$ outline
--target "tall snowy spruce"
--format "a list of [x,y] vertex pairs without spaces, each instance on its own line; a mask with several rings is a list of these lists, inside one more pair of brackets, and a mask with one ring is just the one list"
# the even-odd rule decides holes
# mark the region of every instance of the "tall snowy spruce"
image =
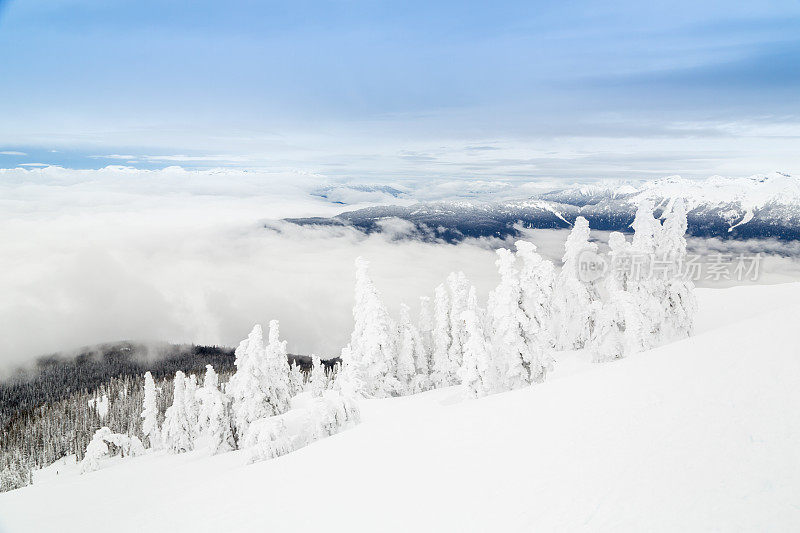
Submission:
[[280,340],[279,325],[278,320],[271,320],[269,324],[269,330],[268,343],[265,350],[265,354],[267,370],[263,386],[266,391],[267,401],[271,407],[274,415],[282,414],[289,410],[291,397],[289,379],[290,366],[288,362],[287,341]]
[[693,282],[689,276],[685,276],[683,270],[686,260],[686,242],[685,235],[687,228],[687,216],[685,204],[682,199],[677,199],[673,203],[665,218],[659,244],[659,253],[661,257],[669,266],[666,280],[664,297],[661,301],[664,308],[665,322],[662,328],[665,340],[669,340],[686,337],[692,334],[694,327],[694,318],[697,308],[697,304]]
[[[553,305],[555,278],[554,267],[552,262],[544,260],[536,251],[536,247],[533,243],[519,240],[515,244],[517,249],[516,256],[521,262],[519,273],[519,279],[521,295],[520,300],[520,306],[527,319],[527,323],[524,329],[524,336],[528,344],[534,352],[534,358],[539,360],[543,369],[550,366],[551,352],[555,347],[555,337],[553,331]],[[540,381],[544,378],[544,374],[533,373],[532,381]]]
[[418,329],[411,321],[409,307],[402,303],[400,309],[399,340],[397,371],[397,378],[404,387],[407,394],[413,394],[427,389],[428,376],[427,372],[428,362],[422,337]]
[[612,232],[609,237],[610,270],[602,283],[606,294],[593,335],[591,344],[594,362],[607,362],[642,350],[646,332],[636,294],[629,289],[633,288],[631,266],[635,261],[631,245],[620,232]]
[[304,374],[297,362],[294,360],[290,366],[289,377],[289,387],[290,395],[293,397],[302,392],[303,392],[305,385],[305,379]]
[[236,371],[230,380],[227,390],[232,399],[232,405],[238,440],[244,438],[251,424],[256,420],[281,414],[288,410],[290,394],[289,383],[289,369],[285,341],[280,341],[278,322],[273,320],[270,324],[268,345],[264,344],[262,328],[257,324],[246,339],[240,343],[235,352],[236,358]]
[[327,387],[327,381],[328,379],[326,375],[324,366],[319,356],[315,355],[312,355],[312,368],[306,387],[307,391],[311,393],[315,397],[321,397],[323,392]]
[[628,284],[628,291],[633,294],[642,317],[642,323],[638,342],[641,350],[646,350],[658,345],[662,337],[662,326],[666,319],[666,310],[662,302],[665,295],[667,282],[664,275],[655,269],[657,262],[661,260],[659,246],[662,241],[662,225],[653,215],[653,202],[645,198],[639,205],[632,226],[634,230],[631,249],[634,261]]
[[541,346],[542,340],[535,340],[535,344],[531,344],[525,334],[525,330],[530,321],[521,308],[522,296],[518,272],[515,266],[515,257],[508,249],[499,249],[497,263],[501,281],[490,295],[488,311],[491,321],[491,333],[493,356],[498,373],[497,390],[510,390],[525,386],[536,380],[542,379],[546,370],[546,363]]
[[193,437],[194,431],[190,423],[186,410],[185,394],[186,378],[183,372],[177,370],[173,382],[173,401],[171,406],[167,410],[163,430],[164,438],[167,449],[174,453],[181,453],[193,450]]
[[466,309],[462,314],[466,329],[466,336],[460,373],[461,382],[468,396],[474,398],[485,396],[491,393],[497,388],[494,364],[492,359],[491,350],[485,331],[485,317],[478,305],[475,288],[471,286],[468,296]]
[[207,365],[202,387],[197,391],[198,407],[198,420],[197,429],[200,445],[210,450],[212,454],[221,453],[235,449],[235,442],[232,427],[231,413],[229,407],[229,399],[219,388],[218,376],[214,370],[213,365]]
[[463,314],[467,307],[468,296],[470,288],[470,284],[463,272],[453,272],[448,276],[447,281],[449,293],[450,309],[449,313],[450,323],[450,345],[448,349],[449,366],[452,370],[451,380],[457,383],[461,381],[458,375],[458,370],[461,366],[464,347],[466,340],[466,326],[463,318]]
[[185,385],[184,400],[187,415],[192,433],[192,438],[197,439],[197,433],[198,413],[199,407],[196,395],[198,388],[198,382],[196,374],[192,374],[186,378]]
[[159,426],[158,417],[159,411],[156,387],[151,372],[147,371],[144,376],[145,380],[144,391],[143,409],[141,414],[142,422],[142,432],[148,440],[150,448],[155,449],[160,449],[162,445],[161,431]]
[[369,262],[359,257],[356,261],[355,303],[353,308],[354,326],[350,342],[342,351],[343,375],[347,390],[365,397],[380,398],[401,394],[403,389],[396,377],[397,329],[383,303],[377,290],[368,275]]
[[456,384],[458,367],[453,365],[449,357],[451,342],[450,300],[446,287],[442,283],[435,288],[434,301],[434,325],[432,333],[431,376],[431,382],[434,387],[445,387]]
[[434,316],[430,297],[426,296],[420,296],[420,311],[418,321],[418,328],[421,338],[423,344],[423,348],[428,360],[428,367],[424,374],[429,375],[430,373],[431,356],[433,352],[433,344]]
[[594,280],[586,279],[580,275],[581,259],[597,250],[597,244],[589,242],[590,230],[588,222],[584,217],[577,217],[572,230],[566,241],[562,269],[556,281],[555,300],[556,315],[555,320],[555,337],[559,349],[564,350],[582,349],[591,338],[599,309],[599,295]]

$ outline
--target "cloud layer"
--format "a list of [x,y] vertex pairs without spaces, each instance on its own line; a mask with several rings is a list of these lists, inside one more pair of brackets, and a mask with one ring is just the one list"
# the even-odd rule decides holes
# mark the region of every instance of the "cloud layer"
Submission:
[[[89,171],[52,168],[0,170],[0,295],[0,373],[35,356],[97,343],[126,339],[235,345],[255,322],[279,319],[291,351],[334,356],[348,340],[351,327],[353,260],[360,255],[371,260],[373,277],[393,314],[402,300],[416,308],[418,295],[429,295],[450,271],[463,270],[484,299],[497,280],[493,249],[511,242],[472,240],[456,245],[399,239],[407,229],[401,221],[386,221],[383,234],[364,235],[349,228],[303,228],[274,221],[289,216],[331,216],[344,208],[330,199],[358,202],[352,208],[387,201],[412,202],[417,194],[438,199],[466,193],[446,183],[430,183],[420,191],[407,186],[399,199],[378,192],[382,188],[344,188],[341,196],[325,199],[317,193],[344,184],[309,174],[274,174],[240,170],[187,171],[176,166],[152,172],[118,167]],[[691,247],[703,253],[760,251],[769,254],[762,282],[798,280],[797,245],[772,242],[738,243],[692,240]],[[532,231],[527,235],[546,257],[558,262],[567,231]],[[476,191],[476,195],[525,194],[530,185],[504,187],[495,183]],[[608,235],[594,232],[602,243]]]

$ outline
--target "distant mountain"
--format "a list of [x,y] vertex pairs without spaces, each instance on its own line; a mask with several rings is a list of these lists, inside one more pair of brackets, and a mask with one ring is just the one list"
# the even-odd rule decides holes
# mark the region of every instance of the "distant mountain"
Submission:
[[604,183],[576,186],[545,192],[524,200],[495,202],[461,201],[421,203],[409,206],[380,206],[345,212],[332,218],[294,218],[286,221],[301,225],[349,225],[366,232],[384,231],[398,228],[392,221],[399,219],[411,223],[403,230],[406,235],[427,240],[441,239],[456,243],[466,237],[516,236],[521,228],[569,228],[577,216],[587,217],[593,229],[628,232],[639,202],[646,198],[654,200],[658,214],[668,211],[674,199],[681,198],[687,203],[689,235],[728,239],[773,238],[784,240],[800,240],[800,179],[779,172],[767,176],[760,175],[746,178],[726,178],[717,176],[702,180],[690,180],[675,176],[639,184],[621,183]]

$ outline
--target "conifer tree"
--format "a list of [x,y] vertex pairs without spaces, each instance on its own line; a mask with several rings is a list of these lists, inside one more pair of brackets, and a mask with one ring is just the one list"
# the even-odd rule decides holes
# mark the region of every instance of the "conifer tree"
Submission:
[[193,430],[190,425],[186,410],[185,395],[186,378],[183,372],[177,370],[173,383],[173,401],[171,406],[167,409],[163,430],[166,447],[174,453],[182,453],[193,449]]
[[497,389],[495,371],[491,354],[491,348],[486,337],[483,313],[478,306],[475,288],[471,287],[468,295],[467,308],[462,314],[466,327],[466,339],[464,346],[462,365],[460,371],[462,384],[468,396],[474,398],[485,396]]
[[565,350],[580,349],[586,346],[592,335],[600,305],[600,300],[595,280],[587,279],[580,275],[580,269],[587,254],[596,253],[597,244],[589,242],[590,231],[588,221],[582,217],[577,217],[565,244],[562,269],[557,279],[555,292],[556,324],[555,338],[559,349]]
[[530,366],[534,356],[524,336],[524,329],[528,321],[521,308],[521,292],[518,273],[514,264],[516,259],[508,249],[497,249],[498,258],[496,262],[500,275],[500,282],[489,297],[489,312],[491,319],[491,333],[493,357],[498,373],[498,390],[508,390],[522,387],[530,383]]
[[316,355],[312,355],[312,368],[307,385],[307,390],[315,397],[319,397],[327,387],[327,379],[324,366],[321,361],[320,357]]
[[664,308],[665,322],[663,326],[665,341],[692,335],[694,327],[694,319],[697,309],[697,305],[693,280],[684,275],[683,268],[686,261],[686,242],[685,235],[687,228],[687,216],[685,204],[682,199],[678,199],[673,202],[670,210],[666,216],[659,244],[659,251],[663,260],[670,265],[665,282],[665,293],[661,301]]
[[196,439],[198,435],[196,430],[198,425],[198,415],[199,407],[196,395],[198,390],[198,382],[197,377],[194,373],[186,377],[185,383],[184,400],[186,408],[186,412],[189,423],[192,430],[192,435],[193,439]]
[[463,317],[463,313],[466,309],[470,286],[463,272],[454,273],[448,276],[447,281],[449,293],[450,309],[449,313],[450,323],[450,345],[448,349],[450,379],[451,383],[459,383],[458,370],[462,365],[463,348],[466,338],[466,326]]
[[159,411],[157,401],[158,401],[156,387],[151,372],[147,371],[145,375],[143,409],[140,416],[143,420],[142,425],[142,433],[149,441],[150,447],[154,449],[160,449],[162,445],[161,434],[158,419]]
[[445,387],[455,384],[454,375],[458,368],[451,365],[449,354],[451,343],[450,299],[445,285],[441,284],[435,288],[434,307],[434,319],[431,381],[434,387]]
[[235,449],[235,445],[228,397],[220,391],[218,377],[212,365],[207,365],[202,387],[197,391],[198,405],[199,403],[197,433],[203,446],[209,448],[212,454],[221,453]]
[[342,350],[343,378],[348,382],[347,389],[362,396],[379,398],[400,394],[402,387],[396,378],[397,329],[383,303],[377,290],[368,275],[368,262],[359,257],[356,262],[355,304],[353,309],[354,327],[349,345]]

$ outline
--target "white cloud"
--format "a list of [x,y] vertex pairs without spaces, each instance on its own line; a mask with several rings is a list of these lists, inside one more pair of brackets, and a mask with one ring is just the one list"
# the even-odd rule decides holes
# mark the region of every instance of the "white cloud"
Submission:
[[[493,247],[504,243],[495,239],[469,240],[457,246],[401,239],[412,231],[407,222],[385,220],[385,234],[364,235],[348,227],[302,227],[264,221],[297,216],[331,216],[344,209],[310,193],[334,183],[324,176],[310,173],[270,173],[238,169],[191,171],[178,167],[147,171],[113,165],[99,170],[71,170],[58,167],[0,170],[0,339],[0,371],[40,354],[121,339],[234,344],[246,335],[253,323],[278,318],[291,351],[335,356],[347,341],[351,327],[353,260],[360,254],[372,261],[372,276],[394,314],[402,300],[416,307],[418,295],[430,294],[451,270],[464,270],[484,298],[496,282]],[[693,248],[710,250],[749,246],[772,254],[764,267],[776,274],[765,281],[780,281],[797,277],[798,263],[788,256],[794,250],[780,243],[693,242]],[[545,257],[558,261],[566,230],[528,232]],[[419,194],[439,198],[452,188],[431,184]],[[603,241],[606,233],[594,232]]]
[[28,154],[27,153],[19,151],[0,151],[0,155],[21,156],[25,156]]

